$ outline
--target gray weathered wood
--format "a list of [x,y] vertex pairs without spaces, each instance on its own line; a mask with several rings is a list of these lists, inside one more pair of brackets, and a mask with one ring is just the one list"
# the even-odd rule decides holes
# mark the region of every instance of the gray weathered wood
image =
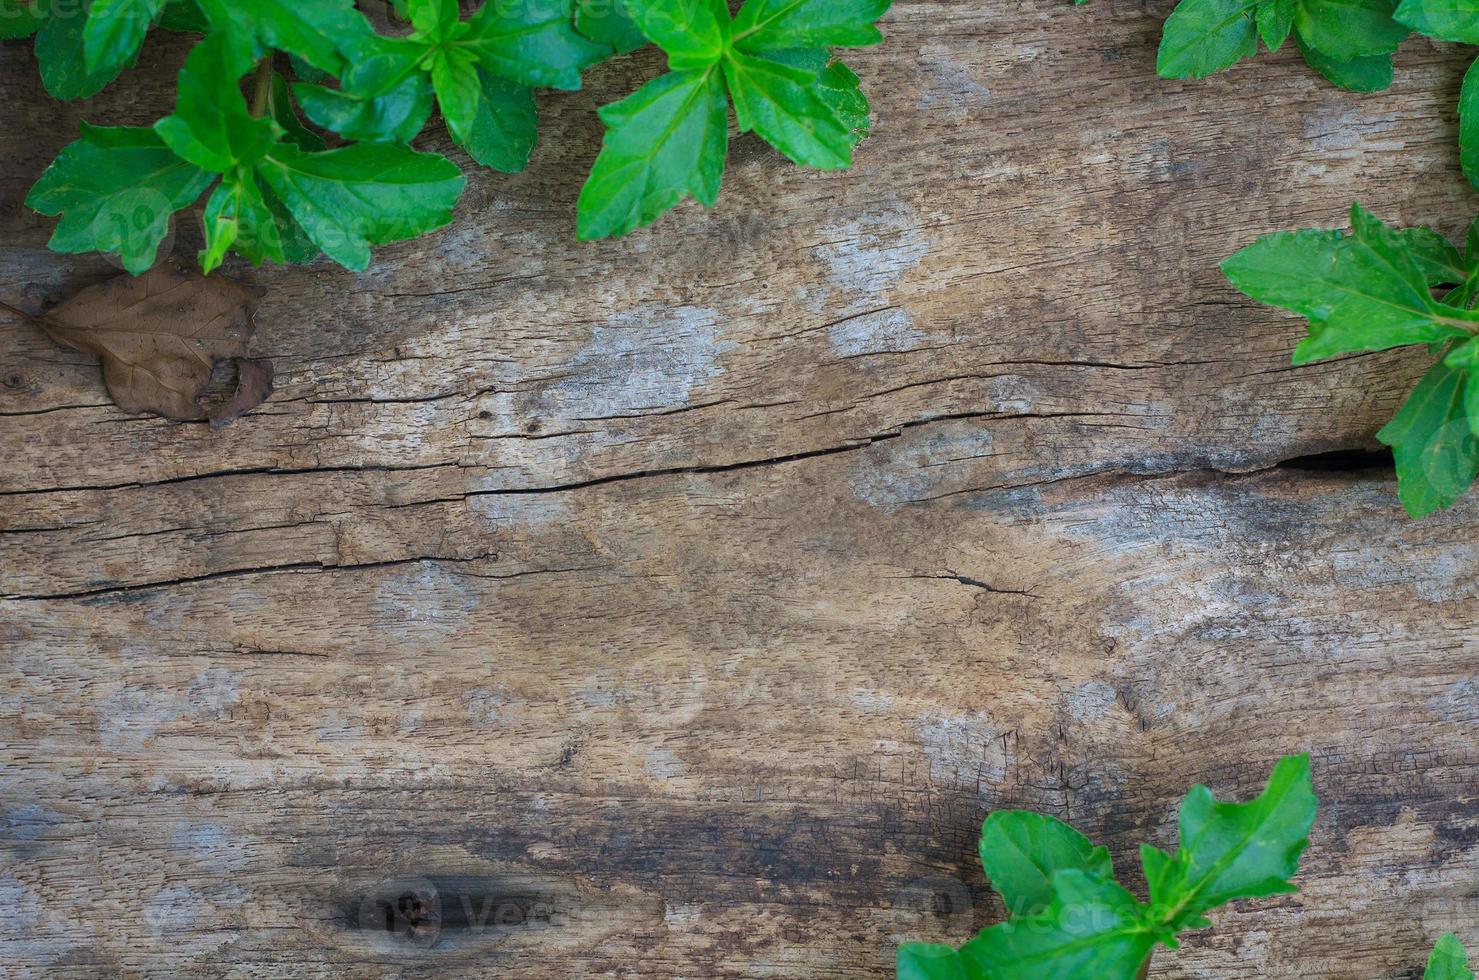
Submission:
[[[1131,868],[1138,842],[1173,840],[1175,804],[1192,782],[1250,795],[1280,753],[1310,750],[1324,804],[1297,895],[1238,906],[1154,968],[1153,977],[1409,977],[1443,930],[1479,941],[1479,627],[1475,501],[1418,524],[1400,515],[1390,470],[1322,473],[1277,464],[1326,451],[1367,448],[1424,363],[1402,351],[1290,369],[1299,323],[1244,302],[1219,279],[1216,262],[1263,231],[1341,221],[1352,197],[1390,218],[1460,231],[1474,206],[1457,168],[1452,117],[1463,54],[1416,39],[1403,48],[1393,91],[1359,98],[1321,84],[1290,51],[1197,84],[1154,79],[1154,46],[1167,5],[919,3],[888,15],[889,45],[850,57],[874,95],[878,128],[850,174],[801,173],[748,138],[737,142],[718,209],[688,207],[619,243],[576,244],[573,200],[600,135],[591,110],[657,69],[645,55],[597,71],[586,93],[543,96],[547,136],[526,175],[474,174],[458,223],[436,237],[380,250],[373,270],[231,270],[270,289],[255,346],[279,363],[280,394],[228,431],[128,417],[109,405],[94,363],[24,324],[0,323],[0,726],[2,970],[17,975],[885,977],[900,939],[962,940],[1000,915],[975,860],[975,834],[990,808],[1029,805],[1073,820]],[[83,119],[147,123],[169,107],[179,47],[153,46],[126,84],[81,107],[46,102],[24,46],[3,47],[0,296],[35,308],[114,271],[103,260],[47,254],[48,222],[22,209],[24,190]],[[429,881],[447,900],[436,946],[353,926]],[[453,921],[460,896],[500,899],[525,924],[473,934]]]

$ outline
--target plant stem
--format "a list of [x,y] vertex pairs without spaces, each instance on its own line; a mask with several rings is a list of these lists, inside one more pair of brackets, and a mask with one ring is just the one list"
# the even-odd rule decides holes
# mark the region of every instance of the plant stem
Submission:
[[35,324],[43,326],[47,326],[47,321],[45,317],[28,312],[3,301],[0,301],[0,309],[13,315]]
[[1151,964],[1151,957],[1147,956],[1136,976],[1136,980],[1145,980],[1148,978]]
[[254,85],[254,94],[250,113],[257,118],[263,117],[267,110],[270,97],[273,79],[273,57],[269,54],[260,61],[257,68]]

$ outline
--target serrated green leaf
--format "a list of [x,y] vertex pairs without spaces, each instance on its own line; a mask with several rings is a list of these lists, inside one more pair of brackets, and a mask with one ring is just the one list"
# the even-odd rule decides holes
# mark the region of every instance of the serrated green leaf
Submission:
[[625,0],[626,10],[641,32],[667,54],[670,68],[675,71],[697,71],[715,64],[723,54],[729,42],[730,20],[727,7],[722,0]]
[[62,216],[49,247],[64,254],[97,251],[118,253],[126,269],[137,276],[153,266],[158,248],[166,236],[172,214],[197,200],[215,177],[175,155],[152,130],[144,128],[98,128],[83,124],[83,138],[66,147],[29,193],[26,204],[43,215]]
[[607,56],[606,48],[580,35],[574,29],[573,0],[550,0],[550,2],[513,4],[488,2],[469,20],[467,33],[456,42],[473,52],[481,66],[493,73],[531,87],[551,87],[568,90],[580,89],[580,72]]
[[1393,449],[1399,484],[1399,496],[1408,513],[1416,519],[1456,504],[1479,475],[1479,442],[1466,415],[1467,372],[1440,361],[1425,376],[1392,421],[1377,434],[1379,440]]
[[670,73],[653,80],[623,101],[601,108],[600,115],[607,128],[603,146],[579,200],[579,236],[585,240],[618,236],[650,223],[690,194],[706,206],[714,205],[720,188],[728,144],[727,100],[720,70],[716,66],[700,72]]
[[368,98],[309,83],[295,83],[292,87],[300,107],[311,122],[351,140],[378,142],[408,142],[423,129],[432,111],[435,99],[430,77],[419,72],[403,80],[398,87],[383,95]]
[[236,58],[251,61],[261,57],[269,47],[290,53],[318,69],[337,75],[346,67],[340,46],[370,32],[369,25],[355,8],[352,0],[198,0],[213,30],[223,35]]
[[1423,980],[1474,980],[1474,973],[1469,969],[1467,953],[1456,935],[1451,933],[1441,936],[1430,955]]
[[952,947],[938,944],[909,943],[901,946],[897,955],[896,980],[982,980],[982,975]]
[[1042,912],[1052,901],[1051,877],[1056,872],[1073,868],[1108,880],[1114,876],[1108,849],[1097,846],[1070,826],[1050,816],[1022,810],[993,811],[985,821],[979,845],[980,859],[992,886],[1014,916]]
[[1306,62],[1326,79],[1338,87],[1355,92],[1373,92],[1383,90],[1391,86],[1394,76],[1393,58],[1389,55],[1377,55],[1352,59],[1347,61],[1337,61],[1312,48],[1301,39],[1297,38],[1297,45]]
[[794,59],[779,60],[732,49],[725,57],[724,70],[740,131],[754,131],[795,163],[821,169],[839,169],[851,166],[853,149],[866,133],[858,125],[857,113],[845,90],[817,85],[816,74],[806,81],[799,80]]
[[84,32],[84,53],[87,72],[118,71],[134,61],[148,32],[165,6],[166,0],[95,0],[89,12]]
[[537,138],[537,114],[531,89],[495,75],[477,65],[463,50],[439,50],[432,63],[431,75],[448,129],[458,144],[462,146],[481,164],[506,172],[516,172],[526,167]]
[[257,172],[284,204],[321,251],[346,267],[360,272],[368,266],[371,246],[413,238],[448,224],[466,182],[454,164],[439,155],[419,153],[399,145],[362,143],[320,153],[304,153],[282,142],[257,164]]
[[1461,89],[1459,108],[1460,122],[1460,157],[1462,169],[1472,186],[1479,189],[1479,60],[1476,60],[1467,71]]
[[1355,59],[1392,54],[1412,31],[1394,19],[1396,0],[1300,0],[1295,11],[1294,26],[1303,42],[1336,63],[1349,62]]
[[477,71],[482,92],[471,127],[460,143],[479,164],[507,173],[519,172],[527,166],[537,141],[538,133],[538,114],[532,89],[492,74],[479,67]]
[[449,131],[459,143],[464,143],[475,122],[482,97],[482,91],[476,61],[470,53],[455,49],[435,50],[430,63],[430,75],[437,98]]
[[1165,23],[1157,60],[1157,72],[1164,78],[1200,79],[1257,54],[1258,32],[1254,12],[1257,0],[1181,0]]
[[1259,33],[1266,47],[1271,51],[1278,51],[1287,39],[1293,28],[1293,23],[1295,0],[1262,0],[1256,9],[1255,18]]
[[1446,285],[1457,285],[1466,281],[1471,271],[1470,266],[1457,247],[1436,231],[1422,226],[1397,230],[1397,234],[1421,270],[1428,286],[1434,288]]
[[626,54],[646,46],[648,40],[632,20],[621,0],[577,0],[575,11],[575,22],[577,30],[587,38],[610,47],[618,54]]
[[309,261],[318,253],[301,228],[276,199],[262,188],[253,171],[243,168],[226,175],[211,197],[205,210],[206,248],[201,252],[200,261],[204,272],[208,274],[219,266],[227,250],[232,249],[258,266],[269,260],[280,263]]
[[1354,234],[1348,237],[1338,232],[1306,231],[1269,235],[1223,262],[1222,269],[1234,286],[1252,298],[1304,315],[1310,322],[1310,335],[1296,349],[1294,363],[1303,363],[1340,354],[1415,344],[1429,344],[1467,336],[1479,323],[1479,316],[1439,304],[1432,296],[1421,266],[1404,244],[1402,237],[1356,204],[1351,212]]
[[91,72],[86,63],[85,31],[92,0],[84,0],[77,4],[56,5],[38,29],[35,42],[35,52],[44,86],[53,97],[66,100],[92,97],[107,86],[126,68],[132,66],[132,58],[114,65],[109,65]]
[[155,130],[177,155],[204,169],[223,173],[239,165],[250,165],[263,156],[276,141],[276,131],[270,119],[253,117],[240,90],[239,80],[249,66],[237,60],[224,37],[213,34],[194,47],[179,74],[178,93],[175,112],[156,123]]
[[1474,44],[1479,44],[1479,0],[1402,0],[1395,14],[1397,20],[1416,31],[1435,39]]
[[44,0],[0,0],[0,40],[15,40],[29,37],[37,32],[46,19]]
[[1206,912],[1232,900],[1298,891],[1288,880],[1297,872],[1299,857],[1307,845],[1317,808],[1307,755],[1282,758],[1275,766],[1263,794],[1246,804],[1218,802],[1205,786],[1194,787],[1183,802],[1179,821],[1180,847],[1169,865],[1154,859],[1146,869],[1151,904],[1157,919],[1176,931],[1198,922]]
[[734,20],[734,44],[746,51],[753,52],[799,48],[868,46],[883,41],[882,33],[874,25],[890,8],[892,0],[746,0]]
[[989,980],[1068,980],[1072,978],[1133,978],[1157,942],[1155,933],[1144,919],[1146,909],[1129,892],[1113,881],[1078,870],[1064,870],[1052,875],[1053,899],[1046,913],[1014,919],[987,929],[960,949],[960,958]]

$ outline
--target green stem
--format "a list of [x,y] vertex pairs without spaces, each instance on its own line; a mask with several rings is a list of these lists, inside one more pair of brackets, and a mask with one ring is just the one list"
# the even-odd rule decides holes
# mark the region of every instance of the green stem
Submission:
[[1136,980],[1147,980],[1149,974],[1152,957],[1148,954],[1136,976]]
[[267,111],[271,93],[274,73],[272,56],[268,55],[259,62],[256,73],[254,85],[254,94],[250,113],[257,118],[262,118]]

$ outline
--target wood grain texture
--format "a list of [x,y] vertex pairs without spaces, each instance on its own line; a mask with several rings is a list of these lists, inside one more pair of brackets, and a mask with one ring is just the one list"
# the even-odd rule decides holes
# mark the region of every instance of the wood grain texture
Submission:
[[[1170,842],[1176,804],[1192,782],[1246,797],[1281,753],[1311,750],[1323,805],[1297,896],[1240,905],[1154,967],[1153,977],[1410,978],[1441,931],[1479,942],[1479,502],[1417,524],[1401,517],[1389,468],[1327,473],[1281,462],[1365,447],[1422,370],[1422,357],[1396,352],[1290,369],[1299,323],[1241,301],[1215,271],[1222,257],[1269,229],[1338,224],[1353,197],[1387,218],[1459,232],[1475,206],[1458,173],[1453,113],[1464,57],[1454,48],[1409,41],[1392,91],[1358,98],[1323,85],[1288,52],[1197,84],[1156,81],[1153,50],[1169,3],[914,3],[887,16],[888,45],[850,57],[874,96],[877,129],[850,174],[802,173],[747,137],[737,142],[718,209],[687,207],[619,243],[576,244],[573,202],[600,135],[592,110],[657,69],[644,55],[596,71],[585,93],[542,96],[546,137],[525,175],[474,174],[456,225],[428,239],[380,250],[372,271],[231,269],[268,289],[253,352],[277,361],[280,393],[227,431],[125,416],[109,404],[95,363],[24,324],[0,324],[0,738],[1,974],[18,976],[885,977],[903,938],[961,941],[1001,915],[974,858],[979,821],[995,806],[1032,806],[1073,820],[1130,868],[1139,841]],[[104,261],[47,254],[48,223],[20,205],[29,184],[83,119],[145,123],[168,109],[181,49],[160,44],[122,86],[83,106],[47,103],[24,46],[1,47],[0,292],[35,309],[113,271]],[[387,903],[435,892],[444,907],[435,943],[416,913],[386,915]],[[190,255],[199,235],[182,226],[175,249]]]

